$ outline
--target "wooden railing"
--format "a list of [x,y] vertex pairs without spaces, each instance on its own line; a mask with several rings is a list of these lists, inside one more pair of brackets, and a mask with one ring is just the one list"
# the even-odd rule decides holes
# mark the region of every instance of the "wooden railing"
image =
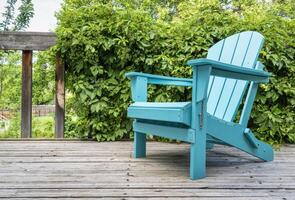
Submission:
[[[47,116],[52,114],[55,113],[55,105],[33,105],[32,108],[32,115],[35,116]],[[7,119],[9,119],[13,118],[15,113],[19,113],[21,111],[18,109],[1,109],[0,112],[0,119],[1,121],[1,116],[3,116]]]
[[[41,51],[48,49],[56,44],[56,34],[49,32],[0,32],[0,50],[22,50],[22,88],[21,111],[21,138],[32,138],[32,66],[33,52],[34,50]],[[55,74],[56,86],[55,109],[55,134],[56,138],[63,138],[64,134],[65,102],[65,95],[64,74],[65,66],[59,54],[56,57],[56,70]]]

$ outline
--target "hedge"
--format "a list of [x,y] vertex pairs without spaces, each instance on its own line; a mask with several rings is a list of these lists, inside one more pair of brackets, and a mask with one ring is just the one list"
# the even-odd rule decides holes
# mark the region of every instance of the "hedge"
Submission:
[[[295,143],[295,41],[294,0],[275,3],[266,3],[262,1],[234,1],[168,0],[164,1],[156,0],[129,1],[91,0],[65,0],[61,10],[57,15],[58,19],[58,26],[56,32],[58,36],[58,48],[66,60],[67,64],[66,72],[68,96],[67,105],[67,118],[66,127],[68,136],[92,137],[100,141],[108,141],[132,137],[131,120],[126,118],[126,109],[131,102],[130,93],[130,81],[123,75],[127,72],[135,71],[180,77],[191,77],[191,69],[185,65],[188,59],[205,57],[209,47],[218,41],[232,34],[246,30],[253,30],[262,33],[266,39],[265,44],[260,56],[260,60],[273,75],[268,84],[261,84],[258,93],[251,115],[249,126],[258,137],[273,144],[288,143]],[[158,101],[188,101],[191,97],[190,88],[149,86],[149,100]]]

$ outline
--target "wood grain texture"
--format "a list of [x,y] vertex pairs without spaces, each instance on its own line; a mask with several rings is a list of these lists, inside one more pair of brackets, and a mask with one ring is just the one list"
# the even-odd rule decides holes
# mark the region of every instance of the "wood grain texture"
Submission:
[[5,50],[45,50],[55,45],[56,41],[56,36],[54,33],[50,32],[16,32],[4,31],[0,31],[0,49]]
[[23,50],[22,53],[22,89],[21,110],[21,137],[24,138],[31,138],[32,134],[32,58],[33,54],[32,50]]
[[287,145],[275,152],[275,160],[271,162],[263,162],[240,151],[233,148],[216,145],[212,150],[207,152],[207,178],[196,181],[192,181],[187,178],[189,171],[189,156],[190,146],[184,143],[178,144],[151,142],[147,142],[147,157],[140,159],[132,159],[132,142],[105,142],[101,143],[86,141],[0,141],[0,198],[9,199],[93,199],[101,198],[106,199],[174,199],[204,199],[217,200],[233,199],[237,200],[272,199],[294,199],[295,193],[295,145]]
[[56,74],[55,78],[56,84],[56,90],[55,109],[55,137],[58,138],[63,138],[64,136],[64,130],[65,110],[65,77],[64,79],[65,71],[65,64],[62,60],[60,54],[57,54],[56,59]]

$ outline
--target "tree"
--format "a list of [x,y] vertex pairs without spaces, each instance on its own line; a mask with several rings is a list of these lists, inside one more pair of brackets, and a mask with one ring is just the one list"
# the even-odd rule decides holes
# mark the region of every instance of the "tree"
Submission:
[[[34,14],[34,10],[32,0],[21,0],[21,3],[18,9],[19,12],[16,16],[15,11],[15,6],[17,2],[17,0],[7,0],[4,13],[2,13],[3,19],[3,20],[0,24],[0,31],[19,31],[24,29],[28,27],[30,20],[33,16]],[[3,50],[0,54],[1,63],[0,68],[0,98],[3,93],[4,85],[4,79],[7,75],[7,69],[6,71],[3,64],[8,57],[11,52],[7,51],[3,52]],[[14,54],[18,54],[17,52]]]
[[7,0],[5,10],[3,14],[2,12],[3,20],[0,24],[0,30],[5,31],[10,31],[8,30],[17,31],[22,30],[28,27],[30,19],[32,18],[34,14],[34,10],[32,0],[21,0],[21,4],[18,9],[19,12],[18,15],[15,15],[15,6],[17,2],[17,0]]

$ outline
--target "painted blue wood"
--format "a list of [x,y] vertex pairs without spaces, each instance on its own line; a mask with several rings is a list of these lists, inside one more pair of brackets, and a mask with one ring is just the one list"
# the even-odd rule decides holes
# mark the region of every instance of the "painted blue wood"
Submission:
[[191,108],[191,102],[135,102],[130,105],[132,107],[156,108],[160,108],[175,109],[183,109],[188,107]]
[[[209,95],[211,92],[215,77],[214,76],[210,76],[209,81],[207,93],[207,97],[208,99]],[[209,109],[208,107],[207,109]]]
[[232,97],[233,91],[235,87],[235,84],[236,80],[234,79],[230,79],[228,78],[225,80],[224,87],[225,88],[220,96],[219,102],[219,106],[216,106],[216,109],[213,115],[221,119],[223,119],[223,118],[226,113],[226,111],[229,105],[229,102]]
[[[215,102],[217,101],[213,114],[215,116],[222,118],[226,110],[226,108],[231,97],[230,91],[234,90],[233,89],[232,79],[226,78],[217,77],[220,79],[222,79],[223,83],[222,84],[222,88],[220,90],[219,98],[212,98]],[[236,34],[232,36],[225,39],[224,49],[226,49],[227,50],[221,52],[221,56],[219,60],[221,62],[226,63],[233,64],[233,60],[235,56],[237,49],[239,50],[239,46],[238,46],[240,39],[240,35],[242,34]],[[209,113],[213,113],[211,112],[208,110]],[[221,85],[219,86],[216,87],[221,87]]]
[[211,72],[211,66],[204,65],[202,66],[193,66],[193,78],[192,101],[192,115],[191,119],[192,119],[191,127],[194,131],[195,137],[195,142],[191,144],[190,151],[190,178],[193,180],[202,178],[206,176],[206,151],[207,129],[207,92],[209,80]]
[[[222,96],[221,86],[220,82],[226,82],[224,83],[226,87],[228,86],[227,82],[224,78],[212,76],[209,78],[214,80],[218,78],[218,83],[212,84],[210,90],[209,92],[208,90],[208,113],[213,114],[217,111],[217,108],[222,110],[222,106],[217,106],[217,96]],[[231,37],[225,39],[220,41],[216,44],[211,47],[208,52],[207,58],[213,60],[220,61],[223,52],[227,52],[228,47],[231,51],[235,51],[235,48],[230,47],[231,39]],[[233,56],[229,56],[229,52],[225,58],[223,55],[223,62],[225,62],[229,60]],[[236,34],[234,38],[236,40],[238,40],[240,34]],[[223,51],[223,47],[221,50],[220,45],[223,44],[223,46],[226,46],[225,51]],[[227,91],[229,90],[224,90]]]
[[166,103],[162,103],[140,102],[136,102],[132,104],[131,104],[128,109],[127,116],[131,118],[138,119],[155,120],[169,122],[183,123],[184,124],[190,126],[191,122],[191,102],[182,102]]
[[187,86],[192,86],[192,79],[180,78],[171,77],[167,76],[155,75],[145,73],[137,72],[128,72],[130,73],[126,73],[126,77],[132,78],[134,77],[138,77],[147,78],[147,83],[150,84],[167,85]]
[[[251,83],[249,87],[248,92],[244,105],[241,116],[239,123],[244,126],[246,127],[249,119],[250,117],[251,110],[254,102],[258,87],[258,83],[252,82]],[[263,64],[258,61],[256,67],[257,70],[263,70],[264,66]]]
[[258,148],[259,146],[259,142],[251,131],[251,130],[247,128],[244,133],[245,136],[249,142],[254,148]]
[[215,138],[216,138],[232,146],[237,148],[265,161],[272,161],[273,159],[273,151],[272,147],[268,144],[256,139],[254,135],[251,137],[255,138],[255,142],[258,147],[258,148],[253,147],[253,146],[246,137],[244,137],[246,129],[242,125],[230,122],[227,122],[210,115],[209,114],[207,119],[208,121],[207,130],[208,134]]
[[[243,59],[242,62],[241,66],[245,68],[254,68],[260,51],[264,42],[264,39],[262,35],[256,32],[251,32],[251,36],[250,36],[249,41],[246,52]],[[231,99],[229,104],[228,109],[225,114],[223,119],[229,121],[233,121],[235,117],[241,102],[242,98],[243,97],[247,87],[248,83],[242,80],[236,80],[236,86],[234,90],[233,91],[232,99]],[[249,32],[243,33],[245,38],[247,34],[250,35],[250,31]],[[241,62],[241,61],[237,61],[241,58],[237,58],[236,60],[235,58],[235,62]],[[241,44],[241,49],[244,48]]]
[[[217,108],[223,107],[222,106],[223,101],[220,101],[224,88],[226,81],[226,79],[222,77],[215,77],[214,85],[212,87],[211,92],[208,99],[208,108],[208,112],[213,114],[214,115],[215,115]],[[237,43],[239,39],[240,34],[236,34],[232,36],[225,39],[224,40],[223,48],[224,50],[220,52],[220,56],[218,60],[219,62],[231,64],[232,59],[236,49]],[[215,60],[214,57],[213,60]]]
[[[210,65],[202,65],[204,66],[193,67],[193,88],[194,86],[195,90],[193,90],[192,100],[193,104],[197,102],[204,101],[204,99],[207,99],[207,93],[209,78],[211,73],[211,69],[212,69]],[[207,105],[207,100],[206,103]],[[194,109],[193,107],[192,109]]]
[[265,71],[248,68],[246,68],[235,65],[224,63],[208,59],[197,59],[193,60],[190,60],[187,65],[199,67],[202,66],[212,67],[211,75],[226,77],[243,80],[253,81],[258,82],[267,82],[269,77],[271,74]]
[[[263,39],[262,35],[256,32],[247,31],[245,32],[239,33],[229,37],[219,42],[209,49],[208,53],[207,58],[225,63],[232,64],[238,66],[248,67],[253,68],[254,65],[257,59],[257,57],[263,43]],[[243,95],[247,86],[248,82],[240,80],[227,79],[231,77],[224,78],[212,76],[210,79],[208,94],[208,112],[213,115],[224,119],[228,121],[232,121],[239,106]],[[218,72],[222,77],[223,77],[223,72]],[[231,91],[231,94],[227,94]],[[233,77],[234,78],[240,78],[238,77]]]
[[[147,100],[147,78],[138,76],[139,77],[131,77],[131,84],[132,100],[136,102],[146,102]],[[133,145],[134,151],[134,156],[135,158],[146,157],[146,136],[145,132],[140,132],[134,131],[134,147]]]
[[[211,135],[207,134],[207,138],[207,143],[210,143],[214,145],[214,144],[218,144],[233,147],[231,145],[224,142],[215,138],[214,139]],[[212,138],[208,139],[210,136]]]
[[[135,133],[134,150],[134,157],[145,157],[146,153],[146,139],[145,134],[147,133],[191,143],[190,154],[190,176],[193,180],[205,177],[206,173],[206,149],[212,148],[215,143],[235,147],[265,161],[271,161],[273,158],[273,151],[271,146],[257,139],[250,129],[246,128],[250,113],[255,97],[257,91],[258,83],[268,81],[270,74],[263,71],[261,63],[257,62],[257,58],[263,42],[263,38],[259,33],[255,32],[247,31],[229,37],[219,42],[211,48],[208,53],[207,59],[202,59],[192,60],[187,63],[193,67],[193,75],[192,79],[186,79],[147,74],[135,72],[128,73],[127,76],[132,80],[132,98],[135,103],[131,104],[128,109],[128,116],[135,119],[133,124],[133,128]],[[192,86],[192,102],[186,102],[160,103],[147,102],[147,84],[175,85],[176,86]],[[242,98],[249,84],[249,88],[239,124],[232,123]]]
[[141,122],[136,121],[133,123],[133,127],[134,131],[139,132],[141,132],[150,133],[154,135],[168,138],[177,140],[191,143],[195,143],[195,132],[193,129],[187,128],[183,128],[167,126],[160,125],[156,124]]
[[[219,60],[222,52],[223,51],[224,41],[226,40],[221,40],[210,48],[210,52],[209,50],[208,53],[207,58],[210,59],[215,60]],[[208,89],[208,103],[209,101],[207,108],[209,111],[213,110],[213,106],[211,106],[211,101],[209,97],[211,93],[215,80],[215,76],[210,76],[209,84]],[[191,64],[189,63],[188,63],[189,65]]]
[[139,77],[132,77],[131,82],[131,88],[132,96],[132,100],[136,102],[143,102],[147,101],[147,78],[145,77],[141,77],[137,76]]
[[139,158],[146,157],[146,134],[144,133],[139,132],[135,131],[134,132],[134,145],[133,143],[134,147],[133,146],[134,150],[134,156],[135,158]]
[[208,140],[207,138],[206,143],[206,150],[209,150],[213,149],[214,145],[214,143],[209,141]]
[[[232,121],[233,119],[233,114],[238,106],[239,106],[241,97],[243,95],[247,82],[243,81],[244,80],[231,79],[227,79],[228,85],[228,90],[231,91],[228,99],[225,100],[227,105],[223,113],[224,114],[220,113],[219,114],[214,116],[218,117],[222,115],[222,118],[223,119],[227,121]],[[249,46],[251,42],[253,34],[253,32],[246,31],[241,33],[240,34],[239,40],[236,49],[235,54],[232,61],[232,64],[240,66],[243,66],[244,60],[245,62],[245,57],[249,49]]]

